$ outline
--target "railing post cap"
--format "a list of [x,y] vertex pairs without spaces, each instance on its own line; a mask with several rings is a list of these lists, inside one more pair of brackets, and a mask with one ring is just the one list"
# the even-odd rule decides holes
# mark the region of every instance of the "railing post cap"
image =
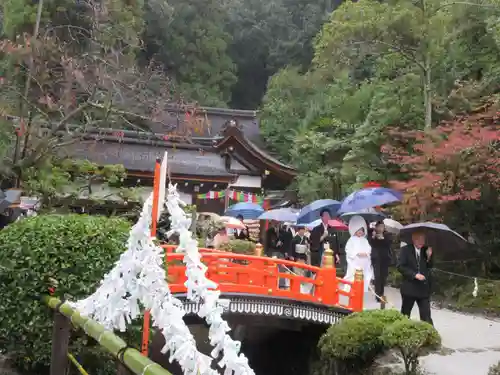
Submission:
[[358,281],[363,281],[364,277],[363,270],[361,269],[356,269],[355,274],[355,280]]
[[334,254],[328,243],[325,243],[324,246],[324,250],[322,262],[322,266],[325,268],[334,268]]

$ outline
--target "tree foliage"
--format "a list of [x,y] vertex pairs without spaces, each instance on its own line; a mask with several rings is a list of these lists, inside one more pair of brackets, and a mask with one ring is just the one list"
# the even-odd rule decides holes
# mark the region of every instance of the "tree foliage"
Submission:
[[452,201],[478,200],[485,189],[489,188],[498,189],[500,185],[500,151],[498,147],[500,140],[500,131],[495,124],[500,118],[496,105],[473,115],[461,116],[452,121],[446,122],[431,131],[391,131],[389,136],[393,143],[382,148],[389,164],[397,165],[399,170],[407,176],[405,180],[391,182],[394,187],[406,193],[405,205],[406,217],[410,219],[417,217],[424,218],[428,215],[441,213],[445,208],[446,204]]
[[146,31],[145,38],[146,48],[145,52],[147,59],[154,59],[161,64],[166,71],[173,76],[179,85],[180,90],[187,99],[194,100],[206,106],[226,106],[230,99],[230,90],[236,80],[234,75],[235,67],[227,52],[230,41],[230,35],[222,28],[227,21],[227,15],[221,2],[210,0],[171,1],[167,3],[161,0],[154,0],[146,6]]
[[118,127],[119,128],[147,129],[155,125],[166,128],[172,126],[168,121],[167,109],[171,101],[170,81],[164,74],[150,65],[139,69],[135,57],[141,42],[139,38],[142,29],[141,12],[116,0],[110,0],[99,5],[80,2],[78,24],[53,24],[54,19],[76,9],[56,9],[48,22],[41,27],[39,35],[35,36],[24,34],[0,41],[0,54],[2,66],[0,104],[1,129],[13,135],[1,139],[7,146],[8,152],[2,166],[2,179],[22,178],[22,173],[47,164],[48,160],[56,156],[62,156],[62,151],[75,142],[90,142],[89,133],[98,129]]
[[[499,54],[496,29],[491,22],[500,12],[497,1],[475,1],[457,4],[433,0],[424,2],[363,0],[356,2],[346,2],[333,12],[316,38],[313,64],[307,73],[301,74],[300,69],[289,68],[280,72],[271,79],[263,105],[261,126],[269,146],[283,158],[297,165],[301,173],[297,184],[300,195],[306,199],[332,195],[331,186],[340,183],[343,194],[367,181],[391,179],[392,169],[388,169],[380,148],[387,140],[387,128],[414,131],[434,127],[443,121],[449,121],[477,107],[500,89]],[[344,152],[332,155],[340,143]]]

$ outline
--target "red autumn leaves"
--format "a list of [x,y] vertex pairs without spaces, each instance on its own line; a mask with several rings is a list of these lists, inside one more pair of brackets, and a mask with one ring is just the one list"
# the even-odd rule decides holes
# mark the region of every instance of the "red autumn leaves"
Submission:
[[411,214],[416,214],[419,209],[427,211],[432,208],[440,211],[442,204],[450,201],[478,199],[481,193],[481,187],[488,185],[494,187],[500,187],[500,112],[491,107],[480,113],[460,117],[452,121],[446,122],[436,128],[426,131],[412,131],[390,130],[391,143],[383,146],[381,150],[387,162],[396,168],[401,175],[397,180],[391,182],[392,187],[404,191],[406,195],[406,204],[413,207]]

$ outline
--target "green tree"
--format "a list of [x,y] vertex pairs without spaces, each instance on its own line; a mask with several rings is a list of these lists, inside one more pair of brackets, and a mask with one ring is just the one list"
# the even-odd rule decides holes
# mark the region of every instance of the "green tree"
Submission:
[[[180,90],[188,100],[195,100],[203,105],[226,106],[230,99],[230,90],[235,81],[235,66],[228,54],[228,46],[231,40],[230,35],[224,31],[223,26],[227,19],[227,14],[219,1],[209,0],[170,1],[166,4],[160,0],[153,0],[147,4],[145,11],[146,30],[145,39],[147,60],[154,59],[162,65],[165,70],[171,74],[178,84]],[[168,16],[165,21],[164,15]]]
[[[452,118],[458,114],[475,108],[481,101],[499,90],[499,52],[491,24],[492,2],[475,2],[453,6],[430,0],[423,4],[406,1],[394,3],[364,0],[345,3],[337,9],[316,39],[314,63],[308,72],[301,74],[299,69],[286,69],[278,73],[271,79],[264,101],[261,116],[261,127],[270,148],[299,167],[298,190],[310,198],[332,194],[331,182],[317,193],[323,181],[340,180],[343,193],[369,180],[385,180],[391,177],[379,147],[385,142],[387,126],[408,130],[425,128],[429,124]],[[341,143],[345,153],[342,157],[324,157],[335,144],[334,139]],[[349,136],[337,134],[339,123],[350,129]]]
[[[427,129],[439,120],[434,115],[434,111],[446,111],[440,105],[448,106],[446,99],[455,86],[457,80],[468,79],[476,67],[465,65],[464,54],[471,57],[477,55],[464,49],[463,46],[473,47],[474,43],[467,39],[471,34],[471,30],[475,31],[474,35],[482,34],[484,39],[480,41],[481,54],[498,57],[498,53],[491,51],[491,36],[488,41],[486,36],[489,32],[485,26],[487,18],[485,12],[496,8],[479,0],[465,3],[446,3],[436,0],[378,2],[371,0],[362,0],[356,3],[346,2],[333,13],[330,21],[324,27],[317,40],[315,62],[319,67],[337,70],[351,69],[366,64],[367,60],[375,63],[376,67],[371,79],[402,79],[414,77],[419,80],[420,95],[414,98],[414,105],[422,108],[424,125]],[[466,72],[456,69],[461,65],[468,68]],[[467,20],[469,13],[474,13],[473,21]],[[490,51],[484,50],[485,45]],[[478,50],[478,45],[473,49]]]
[[[108,0],[101,3],[99,7],[93,2],[84,2],[81,9],[60,8],[53,10],[54,2],[39,3],[47,6],[41,19],[40,32],[33,36],[27,34],[0,41],[0,61],[2,69],[0,99],[0,114],[3,130],[6,126],[13,136],[2,138],[8,151],[2,163],[2,179],[20,181],[24,172],[40,176],[38,168],[45,165],[72,143],[84,140],[91,129],[113,127],[143,129],[164,121],[164,114],[171,100],[170,82],[163,73],[151,67],[138,69],[135,55],[142,42],[139,38],[142,28],[141,3],[132,1],[125,4],[120,0]],[[78,24],[69,16],[75,12],[79,14]],[[25,25],[19,21],[17,25],[11,21],[12,30]],[[4,18],[9,19],[9,11]]]
[[328,18],[330,13],[340,4],[341,0],[328,1],[322,0],[309,1],[305,0],[274,0],[270,1],[254,0],[245,1],[239,0],[231,0],[227,2],[229,18],[226,28],[233,38],[230,47],[230,54],[237,66],[237,74],[238,80],[233,87],[231,105],[238,108],[254,109],[259,106],[264,95],[269,77],[273,75],[286,66],[298,66],[303,72],[309,68],[313,54],[314,37]]

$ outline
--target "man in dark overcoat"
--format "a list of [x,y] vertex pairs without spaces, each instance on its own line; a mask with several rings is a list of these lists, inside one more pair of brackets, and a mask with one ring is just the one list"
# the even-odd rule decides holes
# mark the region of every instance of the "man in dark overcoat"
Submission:
[[401,313],[409,317],[416,302],[418,306],[421,320],[433,324],[431,317],[430,297],[431,291],[431,270],[433,266],[432,249],[425,245],[426,241],[425,233],[421,232],[416,232],[412,234],[412,243],[401,248],[398,265],[398,271],[402,274],[403,278],[401,289],[402,302]]

